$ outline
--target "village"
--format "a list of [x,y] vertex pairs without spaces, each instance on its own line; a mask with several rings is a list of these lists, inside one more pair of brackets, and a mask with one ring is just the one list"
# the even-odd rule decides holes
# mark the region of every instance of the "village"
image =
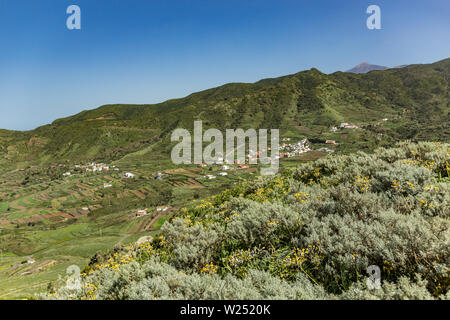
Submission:
[[[238,171],[246,172],[250,167],[252,163],[257,163],[261,155],[260,152],[248,148],[244,162],[236,159],[233,164],[224,164],[225,155],[219,154],[215,162],[211,165],[204,163],[197,165],[203,174],[189,179],[196,179],[198,183],[203,184],[207,182],[205,181],[218,179],[219,177],[226,178],[230,175],[234,177],[241,175]],[[106,176],[111,175],[120,181],[132,180],[137,177],[141,177],[141,173],[135,173],[121,170],[118,166],[110,164],[91,162],[87,164],[79,164],[69,167],[70,170],[61,174],[65,178],[70,178],[75,175],[83,174]],[[296,138],[282,137],[279,152],[275,155],[276,159],[289,158],[295,157],[313,151],[311,143],[307,138],[291,141]],[[173,212],[174,208],[167,203],[166,205],[147,208],[142,208],[130,211],[129,219],[136,219],[147,217],[145,225],[149,228],[162,216],[168,215]],[[177,180],[173,180],[174,174],[180,168],[175,170],[166,170],[162,172],[156,172],[151,175],[155,180],[167,181],[171,186],[183,186]],[[349,123],[341,123],[339,127],[332,127],[329,131],[334,132],[347,129],[352,130],[360,127]],[[107,189],[116,186],[113,179],[100,183],[99,188]],[[83,207],[79,210],[81,217],[89,213],[91,208]],[[327,153],[333,153],[335,150],[330,148],[322,147],[316,150]],[[339,145],[335,140],[327,140],[321,143],[332,145]],[[137,191],[133,191],[140,199],[145,199],[145,194],[141,194],[141,189]],[[262,152],[271,152],[271,148],[269,147]],[[117,197],[122,196],[118,193]],[[186,185],[188,188],[192,185]],[[195,187],[194,183],[191,187]]]
[[[61,175],[64,177],[71,177],[73,174],[83,172],[83,171],[87,173],[103,173],[105,174],[111,171],[118,172],[120,172],[120,169],[116,166],[114,165],[110,166],[103,163],[98,163],[92,162],[86,165],[82,165],[78,164],[73,166],[73,172],[69,171],[66,172]],[[129,179],[133,179],[136,175],[130,172],[124,172],[122,176],[124,178]],[[108,188],[113,186],[112,185],[108,183],[104,183],[104,188]]]

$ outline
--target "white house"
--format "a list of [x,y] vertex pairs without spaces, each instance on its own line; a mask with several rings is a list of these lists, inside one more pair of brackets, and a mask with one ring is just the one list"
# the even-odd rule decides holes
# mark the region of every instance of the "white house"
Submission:
[[127,178],[133,178],[136,176],[132,173],[127,172],[123,175]]
[[217,174],[220,176],[226,176],[229,174],[226,172],[221,172]]
[[161,206],[163,207],[159,207],[157,208],[157,212],[166,212],[169,208],[166,206]]
[[345,123],[341,123],[340,126],[340,128],[351,129],[355,129],[359,127],[353,124]]
[[147,209],[141,209],[143,210],[138,210],[136,213],[136,217],[141,217],[147,215]]

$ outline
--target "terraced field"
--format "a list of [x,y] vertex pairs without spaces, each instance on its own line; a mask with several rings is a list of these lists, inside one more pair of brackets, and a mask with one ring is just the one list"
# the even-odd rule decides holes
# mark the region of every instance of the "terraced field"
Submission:
[[[27,168],[5,172],[0,175],[0,299],[28,297],[47,289],[48,285],[65,277],[67,267],[76,264],[82,269],[96,252],[109,250],[116,245],[125,245],[144,236],[156,235],[164,222],[194,198],[204,198],[244,178],[250,178],[254,169],[229,171],[228,177],[217,177],[216,181],[204,179],[206,174],[217,174],[220,168],[201,168],[194,166],[176,169],[164,169],[160,162],[126,163],[122,162],[120,171],[96,174],[77,170],[72,167]],[[136,175],[134,179],[123,179],[123,172],[132,172]],[[147,208],[148,215],[136,217],[137,210]],[[160,206],[169,206],[168,210],[160,213],[155,209]],[[64,178],[61,172],[72,171],[72,175]],[[162,179],[155,179],[156,172],[162,172]],[[106,189],[103,184],[111,184]],[[39,169],[39,174],[32,173]],[[27,263],[33,259],[34,263]]]

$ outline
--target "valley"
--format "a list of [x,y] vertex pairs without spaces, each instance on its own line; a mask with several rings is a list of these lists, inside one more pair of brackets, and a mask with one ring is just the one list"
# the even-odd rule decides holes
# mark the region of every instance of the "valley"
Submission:
[[[193,94],[185,98],[167,101],[156,105],[107,105],[75,115],[29,131],[0,130],[0,299],[27,298],[46,291],[66,275],[67,266],[77,265],[82,269],[89,264],[97,253],[131,245],[143,237],[158,237],[163,224],[183,214],[185,208],[242,184],[259,180],[260,165],[235,164],[226,169],[219,165],[174,165],[170,159],[170,133],[178,127],[192,131],[194,120],[202,120],[205,128],[244,128],[279,128],[282,149],[280,156],[280,171],[293,169],[303,164],[362,151],[369,153],[380,147],[390,148],[405,140],[415,142],[425,141],[448,142],[450,134],[449,105],[450,58],[430,65],[416,65],[361,74],[339,73],[327,75],[315,69],[275,79],[265,79],[253,84],[235,83]],[[308,141],[309,152],[300,152],[297,142]]]

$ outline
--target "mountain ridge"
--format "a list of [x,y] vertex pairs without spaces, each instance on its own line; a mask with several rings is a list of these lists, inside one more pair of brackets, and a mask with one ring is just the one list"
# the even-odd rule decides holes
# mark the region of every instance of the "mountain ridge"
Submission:
[[[339,72],[327,75],[314,68],[282,77],[262,79],[254,83],[231,83],[194,93],[182,98],[168,100],[159,104],[125,105],[105,105],[95,109],[81,111],[75,115],[55,120],[51,123],[29,131],[18,131],[0,130],[0,153],[3,157],[2,163],[43,161],[99,159],[115,160],[159,142],[159,154],[167,154],[170,149],[170,132],[180,127],[192,130],[194,120],[203,120],[205,127],[213,127],[223,130],[227,128],[279,128],[282,134],[320,139],[329,137],[324,132],[342,122],[354,122],[362,125],[369,124],[383,117],[397,120],[387,131],[386,135],[395,141],[399,139],[448,139],[449,134],[445,127],[448,122],[449,98],[450,58],[435,63],[411,65],[398,69],[390,69],[362,74]],[[367,136],[362,139],[374,140],[376,136]]]

